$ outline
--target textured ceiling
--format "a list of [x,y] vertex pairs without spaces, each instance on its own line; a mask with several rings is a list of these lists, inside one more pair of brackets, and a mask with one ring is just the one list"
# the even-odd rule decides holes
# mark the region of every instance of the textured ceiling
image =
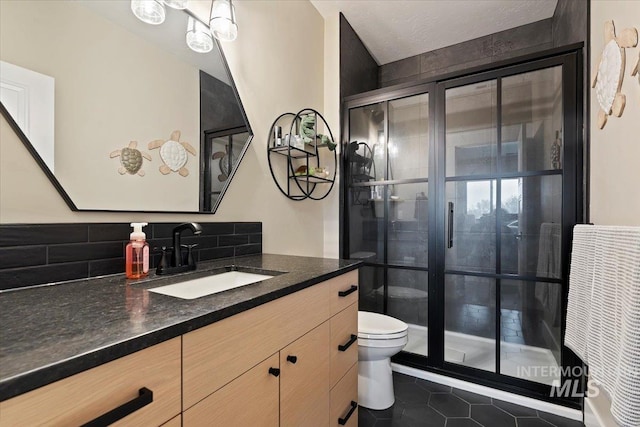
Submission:
[[342,12],[373,56],[380,65],[419,54],[551,17],[555,10],[557,0],[310,0],[316,8],[325,18]]

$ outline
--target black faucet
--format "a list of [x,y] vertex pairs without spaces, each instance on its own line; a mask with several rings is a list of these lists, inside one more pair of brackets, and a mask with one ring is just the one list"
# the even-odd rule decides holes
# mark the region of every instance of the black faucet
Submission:
[[199,235],[202,231],[201,226],[197,223],[183,223],[173,228],[173,251],[171,265],[173,267],[177,267],[182,266],[181,243],[181,233],[185,230],[190,229],[194,235]]
[[166,257],[167,247],[162,247],[162,256],[156,270],[156,274],[161,275],[171,274],[194,270],[196,269],[196,264],[192,255],[192,248],[197,245],[191,245],[187,246],[188,252],[186,259],[183,263],[181,239],[181,233],[189,228],[195,236],[201,234],[202,230],[201,226],[197,223],[183,223],[173,228],[173,243],[172,254],[170,263],[167,263]]

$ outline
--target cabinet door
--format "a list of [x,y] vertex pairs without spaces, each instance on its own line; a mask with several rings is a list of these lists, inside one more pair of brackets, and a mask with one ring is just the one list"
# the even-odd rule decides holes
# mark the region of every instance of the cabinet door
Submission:
[[353,365],[349,371],[345,375],[331,391],[331,410],[330,425],[337,427],[343,425],[347,427],[356,427],[358,423],[358,410],[357,406],[358,390],[358,369],[357,365]]
[[330,382],[329,354],[330,338],[330,325],[327,321],[292,343],[280,351],[281,380],[280,385],[280,422],[282,427],[328,426],[330,406],[329,396]]
[[284,297],[217,322],[183,335],[183,409],[189,408],[279,350],[329,318],[329,285],[321,283]]
[[326,282],[331,286],[330,301],[331,314],[332,316],[336,314],[358,301],[358,286],[359,274],[358,269],[331,279]]
[[331,388],[335,385],[358,360],[358,345],[357,341],[358,325],[358,305],[355,303],[348,308],[334,316],[330,319],[331,337],[330,359],[331,375]]
[[201,426],[219,426],[223,427],[240,426],[269,427],[277,427],[279,415],[279,385],[278,372],[271,370],[279,368],[279,355],[276,353],[205,399],[186,411],[183,416],[184,427]]

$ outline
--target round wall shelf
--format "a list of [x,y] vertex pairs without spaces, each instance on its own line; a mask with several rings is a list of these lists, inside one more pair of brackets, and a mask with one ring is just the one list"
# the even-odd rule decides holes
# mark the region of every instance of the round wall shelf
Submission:
[[296,113],[285,113],[278,116],[271,126],[267,148],[268,160],[271,174],[279,190],[289,199],[298,201],[307,199],[318,200],[325,199],[334,186],[337,169],[336,143],[332,133],[324,117],[314,109],[306,108]]

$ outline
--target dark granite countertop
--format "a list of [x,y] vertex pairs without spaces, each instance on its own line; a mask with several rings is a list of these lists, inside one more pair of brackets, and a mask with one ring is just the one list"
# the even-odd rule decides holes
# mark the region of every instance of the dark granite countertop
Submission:
[[[156,276],[152,273],[149,278],[136,281],[125,280],[124,274],[41,286],[19,290],[0,292],[0,401],[7,399],[169,339],[352,270],[359,267],[360,262],[330,259],[264,254],[201,263],[195,272],[171,276]],[[232,265],[249,270],[256,269],[284,273],[262,282],[192,300],[185,300],[150,292],[146,289],[209,275]]]

